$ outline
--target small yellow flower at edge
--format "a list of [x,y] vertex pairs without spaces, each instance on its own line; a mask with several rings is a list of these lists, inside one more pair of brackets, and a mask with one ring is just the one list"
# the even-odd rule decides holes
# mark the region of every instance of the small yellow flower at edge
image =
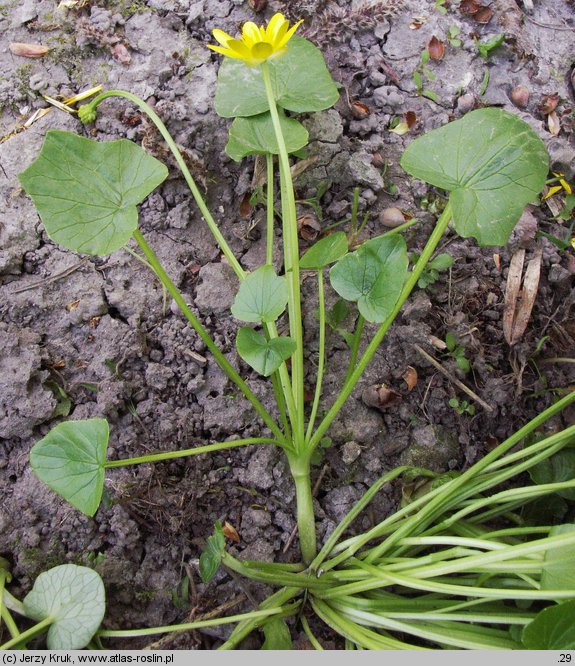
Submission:
[[304,21],[300,21],[290,28],[288,20],[280,13],[276,13],[270,20],[267,27],[259,27],[251,21],[243,25],[241,39],[236,39],[219,29],[213,29],[213,36],[221,46],[207,45],[212,50],[234,59],[241,60],[250,66],[257,66],[267,60],[282,55],[287,49],[287,44],[299,26]]
[[555,194],[563,190],[568,194],[572,194],[572,188],[570,185],[563,177],[564,174],[556,172],[552,172],[556,179],[559,183],[559,185],[555,185],[549,188],[546,194],[542,197],[542,201],[543,201],[551,197]]

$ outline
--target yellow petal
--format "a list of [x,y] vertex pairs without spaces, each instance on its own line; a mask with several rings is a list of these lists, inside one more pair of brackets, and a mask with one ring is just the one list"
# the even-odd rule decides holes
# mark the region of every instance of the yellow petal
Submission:
[[240,57],[236,55],[235,52],[231,51],[231,49],[213,45],[210,44],[206,47],[225,56],[230,57],[237,58]]
[[270,20],[267,27],[266,34],[267,40],[274,44],[280,38],[284,35],[287,30],[289,23],[281,13],[276,13]]
[[230,35],[219,29],[215,28],[212,32],[213,37],[223,46],[227,46],[227,43],[233,39]]
[[261,35],[259,29],[255,23],[248,21],[243,25],[242,32],[242,40],[247,46],[251,48],[254,44],[261,41]]
[[276,49],[280,49],[287,44],[301,23],[303,23],[303,18],[291,28],[274,46]]
[[572,189],[570,185],[567,181],[562,178],[559,178],[559,181],[564,190],[569,194],[572,194]]
[[562,186],[554,186],[549,188],[548,192],[542,197],[542,201],[543,201],[551,197],[558,192],[562,190]]

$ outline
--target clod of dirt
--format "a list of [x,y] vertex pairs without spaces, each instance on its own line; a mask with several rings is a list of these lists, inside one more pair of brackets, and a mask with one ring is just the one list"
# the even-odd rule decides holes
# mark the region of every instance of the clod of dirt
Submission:
[[410,465],[426,468],[438,472],[443,472],[452,468],[459,455],[459,449],[456,435],[440,425],[429,425],[413,431],[411,443],[401,456],[401,464]]
[[13,326],[0,323],[0,346],[2,353],[0,360],[0,438],[18,437],[23,438],[31,436],[34,426],[47,420],[51,415],[56,405],[56,401],[53,395],[43,384],[48,379],[49,373],[41,369],[42,361],[41,336],[29,329],[18,329]]

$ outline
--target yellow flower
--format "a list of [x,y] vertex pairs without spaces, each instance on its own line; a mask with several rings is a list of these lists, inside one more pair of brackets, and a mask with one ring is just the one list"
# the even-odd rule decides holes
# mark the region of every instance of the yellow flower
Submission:
[[276,13],[268,23],[267,28],[263,26],[259,27],[253,22],[247,22],[243,25],[241,39],[236,39],[219,29],[213,29],[213,36],[222,46],[208,45],[209,48],[228,57],[244,61],[248,66],[257,66],[265,61],[282,55],[287,49],[287,44],[303,20],[288,29],[289,21],[280,13]]
[[549,182],[559,182],[559,185],[550,186],[547,192],[542,198],[542,202],[543,201],[551,197],[555,194],[559,192],[564,191],[568,194],[572,194],[572,188],[570,185],[563,177],[564,174],[556,172],[553,172],[553,174],[556,178]]

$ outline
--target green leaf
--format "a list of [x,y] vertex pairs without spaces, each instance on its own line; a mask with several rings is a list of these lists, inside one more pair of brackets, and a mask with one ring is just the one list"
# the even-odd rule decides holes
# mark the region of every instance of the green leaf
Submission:
[[376,238],[366,242],[355,251],[342,258],[330,271],[330,279],[332,286],[339,295],[349,301],[357,301],[360,312],[367,321],[381,323],[387,318],[398,300],[406,279],[408,260],[405,241],[400,235],[394,234]]
[[487,59],[493,50],[494,50],[503,44],[505,39],[505,34],[497,34],[482,42],[477,42],[478,50],[479,54],[484,58]]
[[[555,546],[545,551],[544,559],[540,581],[541,590],[554,590],[575,589],[575,542],[564,546]],[[557,536],[561,534],[575,533],[575,524],[563,524],[552,528],[549,533],[549,536]]]
[[96,572],[89,568],[72,564],[65,564],[51,569],[39,575],[31,591],[23,600],[26,616],[39,622],[48,618],[52,619],[47,637],[47,647],[52,650],[68,650],[81,649],[88,644],[102,622],[105,611],[105,591],[101,578]]
[[[530,476],[534,483],[541,484],[557,483],[574,480],[575,478],[575,446],[568,446],[532,467],[529,471]],[[566,499],[571,500],[575,500],[575,489],[566,489],[557,491],[557,494]]]
[[102,495],[104,484],[104,471],[109,433],[108,421],[99,417],[93,419],[69,421],[58,424],[43,438],[35,444],[30,453],[31,466],[38,478],[67,501],[87,516],[93,516],[97,511]]
[[349,313],[349,309],[347,303],[341,298],[336,301],[331,309],[326,312],[326,322],[331,329],[337,329],[342,322],[346,319]]
[[265,639],[261,649],[264,650],[293,650],[293,645],[289,629],[285,621],[280,618],[274,618],[266,623],[263,628]]
[[21,183],[36,205],[49,237],[64,247],[77,252],[95,255],[108,254],[124,246],[129,240],[137,226],[138,215],[136,207],[169,175],[167,168],[130,140],[98,142],[63,131],[52,130],[47,133],[40,155],[32,165],[18,176]]
[[[321,51],[309,41],[301,37],[295,36],[290,40],[287,52],[280,57],[267,61],[277,104],[284,109],[298,113],[318,111],[329,108],[339,99],[338,90],[327,68]],[[261,69],[245,65],[242,61],[225,58],[220,66],[215,101],[215,107],[218,114],[223,117],[251,116],[263,113],[269,110]]]
[[533,621],[523,628],[522,641],[526,648],[530,650],[575,650],[575,599],[563,603],[546,608],[537,614]]
[[446,253],[441,253],[429,262],[426,268],[429,269],[434,269],[440,271],[446,270],[453,265],[453,257]]
[[[268,112],[246,118],[240,117],[234,120],[229,131],[229,139],[225,149],[226,153],[237,162],[250,154],[280,154],[270,113]],[[280,113],[279,117],[283,135],[288,153],[295,153],[306,145],[308,141],[308,133],[301,123]]]
[[343,257],[348,251],[348,242],[346,234],[340,231],[319,240],[305,252],[300,261],[300,268],[320,270]]
[[544,144],[527,124],[515,116],[499,109],[489,108],[470,112],[462,118],[430,132],[412,142],[401,157],[401,166],[412,176],[449,191],[454,223],[457,232],[464,237],[474,236],[481,245],[497,245],[506,243],[525,206],[536,197],[545,184],[549,159]]
[[268,376],[278,369],[282,362],[289,358],[296,351],[296,344],[290,337],[280,337],[268,340],[261,334],[250,328],[243,327],[239,329],[236,340],[236,345],[240,357],[254,369],[264,376]]
[[267,264],[262,266],[245,278],[241,285],[231,309],[232,314],[239,320],[249,322],[273,322],[283,313],[288,301],[288,286],[285,277],[277,276],[273,267]]
[[214,532],[206,541],[206,545],[200,557],[199,564],[199,570],[202,581],[207,584],[212,580],[220,567],[225,547],[225,538],[221,524],[218,520],[214,526]]

